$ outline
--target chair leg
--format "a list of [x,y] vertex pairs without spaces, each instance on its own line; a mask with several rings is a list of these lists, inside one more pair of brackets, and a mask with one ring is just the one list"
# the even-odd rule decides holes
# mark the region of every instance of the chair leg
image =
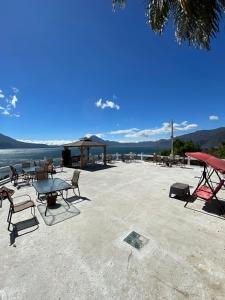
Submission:
[[33,213],[32,210],[32,206],[31,209],[31,213],[35,218],[35,206],[33,206]]
[[46,217],[47,213],[48,205],[46,205],[45,214]]
[[8,231],[11,231],[10,228],[11,223],[12,215],[13,214],[11,208],[8,215],[8,219],[7,220],[9,224],[8,225]]
[[187,200],[184,206],[185,208],[189,202],[189,200],[190,196],[186,198],[188,199]]
[[61,196],[62,198],[69,208],[70,208],[70,206],[68,202],[67,201],[68,190],[66,190],[66,198],[64,198],[63,193],[63,191],[59,193],[61,193]]
[[80,196],[80,190],[78,185],[79,198]]
[[10,208],[8,214],[7,218],[7,222],[9,222],[9,217],[11,212]]

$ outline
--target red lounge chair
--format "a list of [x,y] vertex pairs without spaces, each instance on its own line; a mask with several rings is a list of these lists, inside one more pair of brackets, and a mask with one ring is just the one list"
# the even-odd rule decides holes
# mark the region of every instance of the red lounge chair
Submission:
[[[193,194],[194,197],[203,199],[204,200],[208,202],[210,202],[214,199],[216,199],[217,203],[219,204],[221,213],[223,213],[223,207],[218,199],[216,195],[220,190],[224,184],[225,179],[224,181],[223,178],[214,189],[210,186],[205,185],[201,185],[198,187],[197,188]],[[189,201],[189,199],[188,198],[188,200],[184,206],[185,208]]]

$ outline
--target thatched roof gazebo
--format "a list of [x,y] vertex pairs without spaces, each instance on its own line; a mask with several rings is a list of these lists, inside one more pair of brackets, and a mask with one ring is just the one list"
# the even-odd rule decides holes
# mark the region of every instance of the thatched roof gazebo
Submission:
[[87,150],[87,155],[89,159],[89,154],[90,148],[97,148],[102,147],[103,149],[103,160],[105,167],[106,165],[106,144],[100,142],[94,141],[90,138],[85,137],[83,138],[82,138],[78,141],[67,144],[64,145],[64,148],[67,149],[73,147],[80,148],[80,167],[82,170],[85,166],[85,154],[84,156],[85,150]]

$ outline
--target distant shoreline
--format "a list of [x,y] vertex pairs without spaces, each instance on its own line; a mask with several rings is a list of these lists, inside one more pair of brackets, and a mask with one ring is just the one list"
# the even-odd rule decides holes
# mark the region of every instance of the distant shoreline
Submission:
[[[42,160],[45,158],[60,159],[62,155],[63,146],[59,147],[35,148],[18,148],[4,149],[0,149],[0,167],[2,167],[10,165],[14,165],[22,162],[23,161],[29,161],[33,160],[37,161]],[[121,147],[111,146],[107,146],[107,153],[114,154],[118,153],[121,154],[126,154],[132,152],[138,154],[149,154],[156,153],[160,150],[156,148],[136,146],[125,146]],[[96,155],[103,153],[101,148],[93,148],[90,151],[91,154]],[[79,148],[71,148],[71,155],[79,155],[80,153]]]

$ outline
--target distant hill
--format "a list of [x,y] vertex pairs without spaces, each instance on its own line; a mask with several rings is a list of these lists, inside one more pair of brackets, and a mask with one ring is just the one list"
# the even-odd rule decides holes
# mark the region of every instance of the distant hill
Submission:
[[198,143],[201,147],[201,148],[206,149],[211,147],[215,147],[220,145],[221,143],[225,141],[225,127],[220,127],[220,128],[209,130],[205,130],[197,131],[193,133],[183,135],[178,137],[180,139],[184,141],[188,141],[190,140],[194,142],[194,143]]
[[[193,141],[194,143],[198,143],[201,147],[203,149],[207,149],[207,148],[219,146],[221,143],[225,141],[225,127],[209,130],[202,130],[187,134],[176,137],[184,141]],[[165,149],[170,148],[170,139],[163,139],[156,141],[146,141],[135,143],[122,143],[114,141],[104,140],[98,137],[93,135],[91,138],[95,141],[106,143],[108,146],[123,147],[139,147],[137,146],[143,147],[147,147],[157,149]]]
[[109,146],[114,147],[145,147],[157,149],[165,149],[170,147],[170,140],[166,139],[162,139],[157,141],[146,141],[135,143],[123,143],[115,141],[105,140],[102,139],[94,135],[90,137],[92,138],[91,139],[97,142],[104,143],[105,143]]
[[[225,127],[209,130],[202,130],[187,134],[176,137],[184,141],[192,141],[199,144],[203,150],[209,148],[218,146],[225,141]],[[108,140],[104,140],[94,135],[91,136],[92,140],[99,142],[105,143],[109,146],[114,147],[145,147],[162,150],[162,149],[166,149],[170,148],[170,139],[163,139],[156,141],[146,141],[135,143],[122,143]],[[52,147],[44,144],[25,143],[4,135],[0,133],[0,149],[6,149],[29,148],[39,148]]]
[[0,134],[0,149],[10,149],[27,148],[41,148],[50,147],[47,145],[43,144],[27,143],[19,141],[10,137],[6,136],[2,134]]

